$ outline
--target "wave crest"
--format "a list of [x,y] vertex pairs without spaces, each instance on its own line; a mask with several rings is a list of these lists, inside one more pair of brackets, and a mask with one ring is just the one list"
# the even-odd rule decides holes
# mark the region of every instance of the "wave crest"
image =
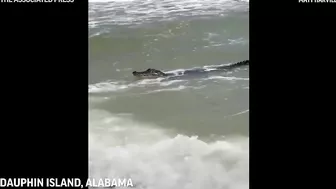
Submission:
[[204,188],[219,189],[248,189],[249,185],[249,146],[248,138],[239,138],[235,140],[216,140],[212,142],[206,142],[199,139],[196,136],[192,137],[178,134],[174,136],[161,129],[142,123],[132,120],[130,116],[118,116],[100,112],[91,111],[90,118],[90,177],[95,178],[115,178],[126,177],[131,178],[135,188],[158,189],[169,189],[173,188],[186,189]]

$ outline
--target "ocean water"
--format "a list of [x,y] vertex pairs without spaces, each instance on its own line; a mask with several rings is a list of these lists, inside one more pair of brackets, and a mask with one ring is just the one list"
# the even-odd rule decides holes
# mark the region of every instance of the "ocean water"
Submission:
[[131,178],[136,188],[157,189],[249,189],[249,67],[245,66],[231,71],[190,78],[180,78],[173,80],[166,80],[162,78],[138,80],[132,76],[132,71],[141,71],[152,68],[174,73],[193,68],[209,68],[213,66],[227,64],[249,59],[249,0],[117,0],[113,1],[103,0],[90,0],[89,5],[89,77],[88,86],[89,110],[90,178]]

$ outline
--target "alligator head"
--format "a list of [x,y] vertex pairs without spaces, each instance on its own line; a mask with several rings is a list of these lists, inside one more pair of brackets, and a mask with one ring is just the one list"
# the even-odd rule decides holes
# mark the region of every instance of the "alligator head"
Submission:
[[166,76],[166,74],[159,70],[154,69],[150,68],[145,71],[140,72],[134,71],[132,72],[133,76],[139,77],[142,78],[155,78],[162,77]]

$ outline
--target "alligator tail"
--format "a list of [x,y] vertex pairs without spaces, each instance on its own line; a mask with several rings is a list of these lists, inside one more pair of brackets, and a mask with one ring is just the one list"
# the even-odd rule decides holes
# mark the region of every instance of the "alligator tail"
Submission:
[[229,66],[233,67],[237,67],[240,66],[249,65],[249,60],[246,60],[242,61],[235,63]]

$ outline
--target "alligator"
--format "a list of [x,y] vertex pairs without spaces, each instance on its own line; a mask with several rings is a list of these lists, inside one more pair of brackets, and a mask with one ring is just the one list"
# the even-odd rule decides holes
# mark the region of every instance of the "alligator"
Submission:
[[169,73],[158,70],[157,69],[149,68],[147,70],[143,71],[133,71],[132,73],[135,77],[143,79],[149,79],[163,77],[168,77],[192,75],[198,75],[203,73],[207,74],[208,73],[218,72],[229,71],[236,68],[243,66],[249,65],[249,60],[246,60],[235,63],[221,66],[214,67],[211,69],[207,69],[201,68],[186,70],[181,73],[177,75],[176,73]]

